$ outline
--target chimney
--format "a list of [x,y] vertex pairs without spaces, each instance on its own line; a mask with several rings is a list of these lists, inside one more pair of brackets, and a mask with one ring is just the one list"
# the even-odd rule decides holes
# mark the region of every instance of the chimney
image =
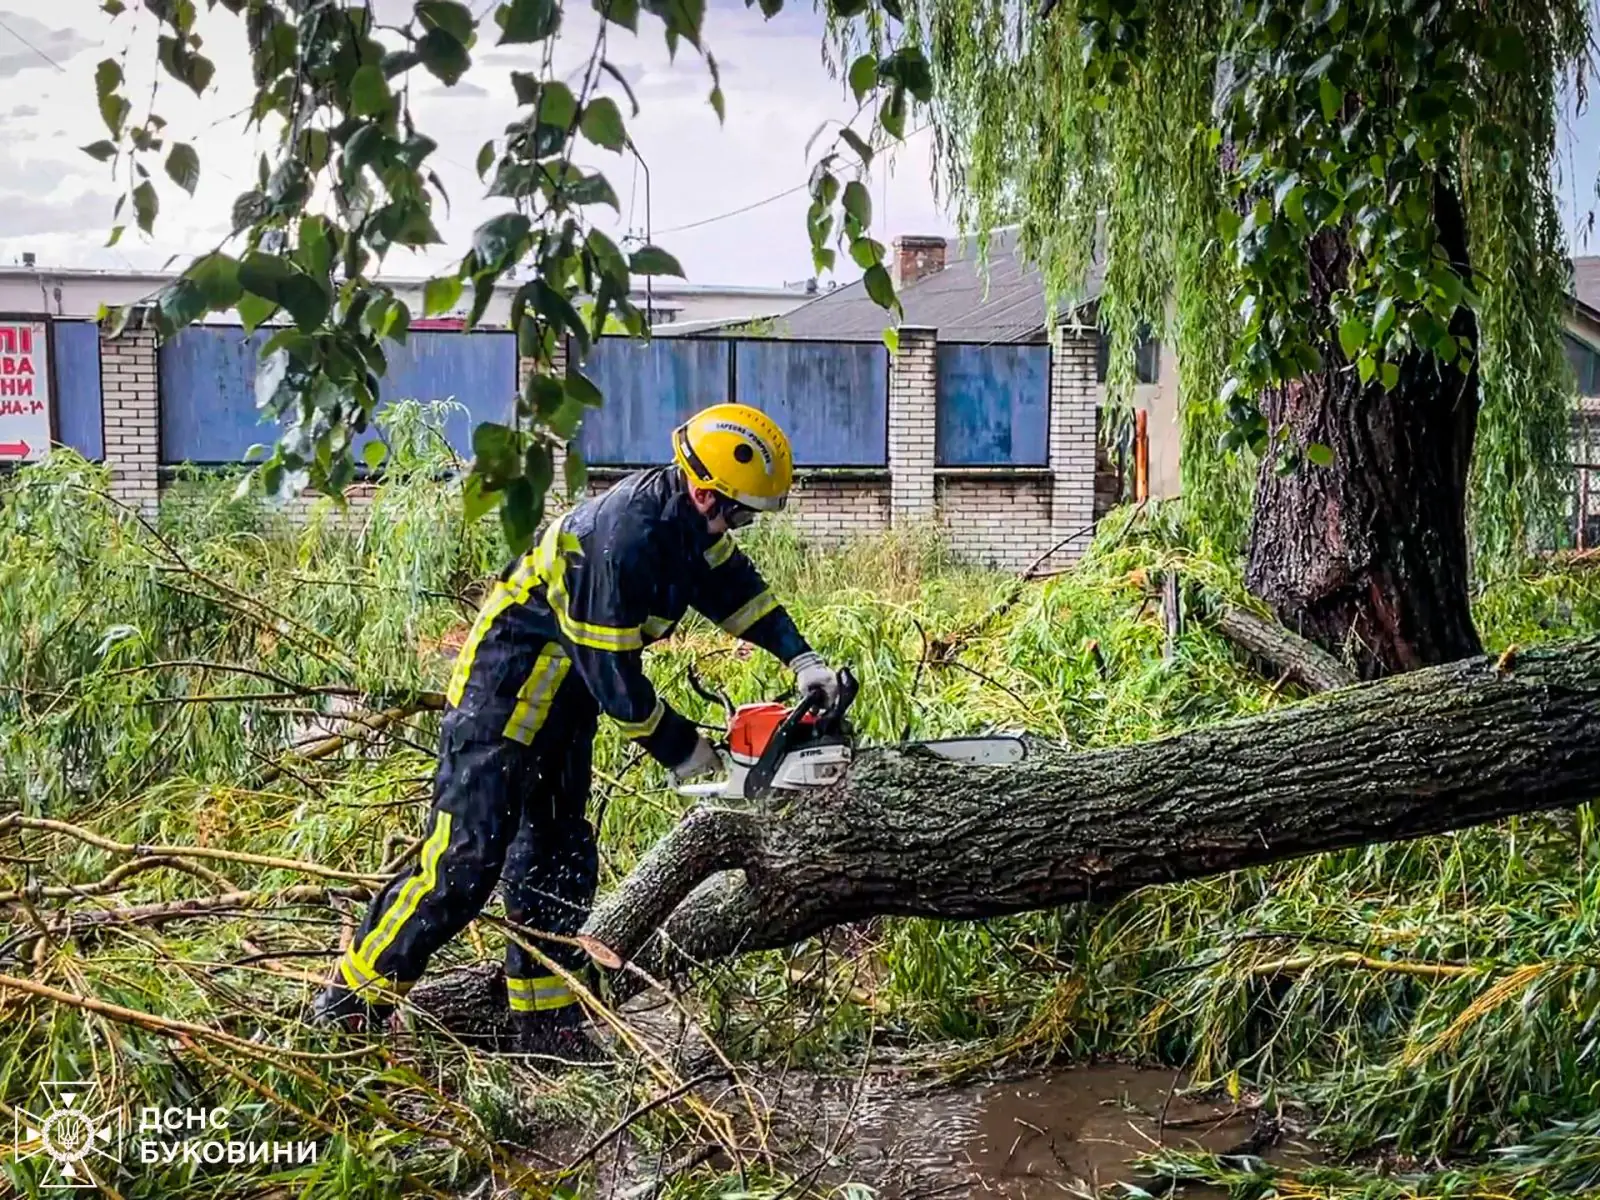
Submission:
[[942,236],[908,235],[895,238],[892,243],[894,283],[898,289],[944,269],[946,258],[946,241]]

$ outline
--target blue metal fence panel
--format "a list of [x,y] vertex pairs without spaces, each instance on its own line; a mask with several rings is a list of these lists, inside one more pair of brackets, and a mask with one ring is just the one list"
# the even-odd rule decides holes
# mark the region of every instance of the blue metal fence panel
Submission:
[[1048,346],[939,344],[938,349],[938,388],[936,462],[942,466],[1042,466],[1048,464],[1048,438],[1050,351]]
[[98,461],[104,458],[102,392],[99,329],[93,321],[57,321],[52,323],[54,385],[56,390],[56,427],[58,440],[89,459]]
[[[255,402],[254,383],[260,349],[273,332],[263,329],[249,336],[236,327],[194,326],[164,344],[159,351],[161,462],[219,464],[241,462],[250,445],[275,441],[278,428],[263,421]],[[457,451],[470,457],[472,428],[480,421],[508,421],[514,410],[517,368],[515,335],[500,331],[468,333],[418,331],[403,345],[383,343],[389,367],[380,384],[380,406],[402,399],[432,401],[453,398],[468,411],[450,414],[444,432]],[[357,440],[358,446],[376,435],[370,432]]]
[[887,465],[888,354],[884,346],[868,343],[834,343],[787,341],[740,341],[735,344],[735,388],[739,402],[756,407],[772,416],[790,437],[797,465],[805,467],[881,467]]
[[671,430],[700,408],[728,400],[730,342],[721,340],[661,339],[643,343],[620,337],[600,339],[579,369],[599,387],[605,401],[600,409],[586,414],[578,442],[586,461],[597,465],[636,466],[669,461]]

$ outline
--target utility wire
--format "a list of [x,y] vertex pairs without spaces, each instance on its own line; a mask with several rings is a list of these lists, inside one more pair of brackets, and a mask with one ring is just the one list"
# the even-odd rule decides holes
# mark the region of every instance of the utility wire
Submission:
[[[779,192],[736,209],[689,223],[657,231],[663,235],[681,232],[698,228],[740,215],[764,206],[808,188],[810,184],[808,180]],[[913,138],[928,129],[931,125],[923,125],[910,133],[901,141],[901,145],[908,143]]]
[[0,17],[0,28],[9,33],[25,46],[60,72],[66,73],[66,68],[48,54],[19,33],[8,23]]

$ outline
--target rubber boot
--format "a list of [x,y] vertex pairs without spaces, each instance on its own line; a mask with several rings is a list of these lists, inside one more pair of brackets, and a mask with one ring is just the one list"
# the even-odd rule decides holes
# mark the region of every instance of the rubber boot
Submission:
[[563,1066],[590,1066],[611,1062],[610,1055],[591,1035],[580,1004],[572,1003],[550,1011],[512,1014],[518,1033],[521,1052],[541,1058],[558,1059]]

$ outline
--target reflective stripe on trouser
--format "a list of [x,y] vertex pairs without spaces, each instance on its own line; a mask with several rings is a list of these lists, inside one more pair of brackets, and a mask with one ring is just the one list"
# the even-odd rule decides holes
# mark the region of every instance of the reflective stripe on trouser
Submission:
[[[576,702],[563,710],[562,746],[552,746],[549,755],[542,758],[541,790],[525,807],[522,822],[508,852],[502,877],[502,891],[509,918],[530,929],[570,937],[580,929],[590,910],[596,886],[598,865],[594,831],[585,814],[590,784],[592,745],[597,714],[591,700],[586,710]],[[554,991],[548,997],[552,1003],[528,1007],[538,996],[517,990],[525,985],[510,981],[546,981],[551,988],[560,980],[518,943],[508,939],[506,950],[507,991],[514,1011],[536,1011],[564,1006],[571,997],[556,1002]],[[579,971],[587,965],[587,956],[575,945],[529,938],[529,943],[565,969]],[[582,687],[575,679],[568,687]]]
[[542,1012],[564,1007],[575,1002],[575,996],[562,977],[553,975],[543,975],[525,979],[506,977],[509,1006],[513,1012]]
[[539,790],[538,750],[500,736],[499,731],[479,732],[452,711],[444,721],[427,838],[415,864],[392,879],[373,902],[339,968],[347,987],[375,990],[374,1002],[389,1002],[422,975],[431,956],[475,917],[490,897],[527,803],[536,802]]

